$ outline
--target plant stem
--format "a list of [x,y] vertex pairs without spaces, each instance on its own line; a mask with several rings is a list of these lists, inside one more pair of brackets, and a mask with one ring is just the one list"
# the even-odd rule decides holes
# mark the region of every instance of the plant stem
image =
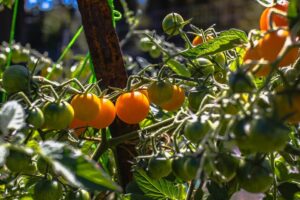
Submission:
[[192,180],[189,187],[188,192],[186,199],[187,200],[192,200],[192,197],[195,186],[195,180]]
[[63,52],[56,62],[52,67],[51,71],[49,73],[46,77],[47,79],[51,79],[50,78],[54,71],[56,67],[57,63],[61,62],[65,56],[69,51],[79,37],[80,35],[83,31],[83,26],[81,26],[75,34],[72,39],[64,50]]
[[7,67],[9,67],[11,63],[12,53],[12,45],[15,35],[15,31],[17,16],[18,10],[19,0],[15,0],[14,8],[13,13],[12,23],[11,28],[9,42],[9,47],[10,51],[9,52],[7,62]]

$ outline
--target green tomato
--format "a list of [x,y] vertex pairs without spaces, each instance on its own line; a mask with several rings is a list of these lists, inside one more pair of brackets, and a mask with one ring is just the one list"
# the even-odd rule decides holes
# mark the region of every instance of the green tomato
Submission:
[[229,79],[229,85],[232,91],[236,93],[249,93],[253,91],[256,87],[252,76],[248,73],[246,73],[241,70],[237,70],[236,72],[230,74]]
[[4,54],[0,53],[0,67],[1,69],[5,67],[7,62],[7,56]]
[[208,94],[209,94],[209,90],[206,88],[198,88],[194,90],[191,90],[188,96],[188,101],[189,105],[188,105],[191,111],[196,112],[198,111],[200,104],[201,103],[203,98]]
[[31,79],[29,70],[25,67],[20,65],[13,65],[9,67],[4,71],[2,79],[3,83],[3,88],[10,94],[23,91],[23,92],[28,93],[30,89],[30,79]]
[[33,107],[29,109],[29,111],[27,119],[27,123],[31,125],[36,129],[38,129],[42,127],[44,123],[45,119],[44,121],[44,115],[40,108],[36,107]]
[[197,78],[200,77],[205,77],[209,75],[214,74],[215,70],[215,66],[214,65],[209,59],[200,57],[202,58],[198,58],[192,61],[192,63],[188,65],[189,68],[191,72],[192,76]]
[[155,156],[157,157],[153,157],[149,160],[148,167],[150,177],[151,177],[154,179],[159,179],[167,176],[171,173],[172,169],[171,164],[172,163],[170,159],[160,156]]
[[193,156],[189,156],[191,157],[188,157],[184,163],[184,170],[187,178],[185,179],[190,180],[191,180],[195,178],[197,174],[199,168],[200,162],[201,161],[197,158]]
[[190,177],[186,172],[185,167],[185,163],[188,158],[189,157],[175,157],[177,158],[173,159],[172,164],[172,170],[176,177],[177,177],[185,181],[187,181],[191,178]]
[[280,122],[267,118],[260,117],[260,118],[252,120],[249,131],[250,139],[251,144],[252,142],[252,146],[251,150],[254,152],[259,152],[266,153],[283,150],[287,143],[289,139],[289,137],[290,129],[286,126]]
[[263,193],[270,189],[273,183],[272,171],[269,163],[265,160],[261,162],[257,163],[259,162],[251,160],[250,161],[246,161],[242,162],[237,172],[237,177],[241,187],[242,188],[249,192],[256,193]]
[[32,163],[31,156],[27,154],[24,152],[14,149],[10,149],[9,154],[6,158],[6,166],[10,171],[19,173],[22,172],[31,172],[34,170],[34,166]]
[[156,46],[154,46],[156,45],[152,46],[149,52],[150,56],[155,59],[155,58],[159,58],[161,54],[161,50]]
[[72,107],[68,102],[64,101],[60,101],[59,103],[57,102],[49,102],[44,105],[43,110],[44,115],[45,119],[44,128],[51,130],[54,129],[60,130],[58,129],[64,129],[68,127],[72,121],[74,117],[74,111]]
[[184,20],[181,15],[180,15],[176,13],[171,13],[167,15],[166,15],[164,19],[163,18],[162,27],[164,32],[169,35],[172,36],[178,35],[180,32],[179,30],[183,28],[184,26]]
[[215,71],[225,70],[226,64],[226,57],[224,53],[223,52],[219,52],[221,53],[218,53],[214,55],[213,56],[213,60],[217,63],[218,67],[214,68],[217,70]]
[[230,181],[236,176],[236,172],[238,168],[239,164],[238,160],[232,156],[228,154],[224,153],[220,153],[214,158],[213,162],[214,166],[218,173],[217,173],[221,180],[225,182],[229,182]]
[[155,81],[149,86],[147,90],[150,101],[155,104],[159,106],[168,101],[172,98],[173,94],[173,85],[170,83],[166,81]]
[[193,143],[197,143],[201,141],[206,134],[207,134],[210,129],[210,126],[206,120],[204,123],[204,121],[197,118],[194,118],[186,122],[186,124],[184,128],[184,136]]
[[80,189],[76,191],[71,191],[67,194],[66,199],[67,200],[89,200],[91,199],[90,195],[86,190]]
[[60,183],[56,181],[43,179],[36,183],[36,184],[34,187],[34,192],[33,196],[35,200],[58,200],[62,198],[63,193],[63,189]]
[[143,37],[142,39],[141,37],[140,44],[140,49],[145,52],[146,52],[150,51],[153,46],[153,44],[151,40],[147,37]]

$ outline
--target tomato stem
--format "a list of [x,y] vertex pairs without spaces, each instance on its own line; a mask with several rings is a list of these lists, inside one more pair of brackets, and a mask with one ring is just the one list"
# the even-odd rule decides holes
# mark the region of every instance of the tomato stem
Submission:
[[60,57],[58,59],[54,65],[53,63],[51,70],[46,77],[47,79],[51,79],[50,78],[53,73],[55,69],[57,64],[61,62],[65,56],[69,51],[71,48],[75,43],[83,31],[83,26],[80,26],[80,27],[75,34],[67,46],[64,50]]
[[12,55],[12,46],[15,35],[16,23],[18,10],[19,0],[15,0],[14,5],[13,15],[11,27],[9,42],[9,52],[7,61],[7,65],[5,66],[9,67],[11,63]]

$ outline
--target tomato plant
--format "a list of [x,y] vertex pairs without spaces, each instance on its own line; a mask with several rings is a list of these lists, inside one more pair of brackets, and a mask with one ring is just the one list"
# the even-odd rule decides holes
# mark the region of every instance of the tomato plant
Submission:
[[[128,25],[128,34],[117,36],[116,21],[121,16],[114,6],[113,0],[98,2],[82,0],[77,2],[82,24],[55,61],[46,54],[15,42],[13,33],[17,18],[13,17],[11,39],[0,46],[0,153],[0,194],[3,199],[85,199],[109,199],[124,200],[135,199],[160,200],[164,199],[181,200],[204,199],[245,199],[248,195],[268,199],[299,199],[299,171],[300,141],[299,137],[300,107],[299,32],[299,2],[292,0],[281,5],[279,1],[256,1],[266,7],[260,18],[260,30],[249,28],[249,34],[239,29],[218,30],[218,26],[200,27],[194,24],[196,18],[186,19],[177,13],[166,14],[157,30],[143,30],[144,25],[148,22],[144,16],[131,10],[126,1],[121,1],[123,21]],[[1,2],[0,8],[7,9],[13,5],[13,16],[17,16],[18,0]],[[83,48],[84,54],[75,48],[82,46],[80,36],[84,31],[88,48]]]

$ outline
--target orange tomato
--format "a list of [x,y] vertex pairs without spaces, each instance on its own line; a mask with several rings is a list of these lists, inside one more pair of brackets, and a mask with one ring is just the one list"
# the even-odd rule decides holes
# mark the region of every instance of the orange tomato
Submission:
[[99,112],[96,118],[92,121],[88,123],[90,126],[95,128],[100,129],[108,127],[110,125],[111,125],[115,118],[116,114],[116,110],[114,104],[108,99],[104,98],[100,98],[99,111]]
[[73,97],[71,101],[71,104],[74,109],[75,114],[75,118],[76,118],[83,121],[90,121],[94,119],[98,115],[99,111],[99,103],[100,105],[99,99],[97,96],[91,93],[86,93],[84,94],[78,94]]
[[[244,63],[248,64],[246,63],[253,61],[257,61],[261,59],[261,56],[259,52],[258,46],[254,46],[256,47],[250,47],[247,49],[243,59]],[[270,73],[271,69],[269,65],[262,65],[258,67],[256,66],[258,65],[249,66],[252,68],[251,70],[256,76],[261,77],[266,76]]]
[[136,124],[138,123],[147,117],[148,113],[149,113],[150,105],[149,101],[145,95],[138,91],[131,91],[133,92],[128,92],[121,95],[117,98],[116,105],[116,112],[118,117],[123,121],[128,124]]
[[173,86],[173,94],[171,99],[165,103],[162,104],[161,107],[166,110],[169,111],[174,111],[180,108],[184,102],[185,98],[185,92],[181,87],[174,85]]
[[[192,43],[194,47],[195,46],[199,45],[203,43],[203,37],[198,35],[193,39]],[[207,41],[211,40],[214,38],[210,35],[207,35],[206,38]]]
[[280,27],[284,26],[288,26],[288,20],[286,17],[276,14],[272,14],[272,16],[271,18],[270,16],[270,10],[273,8],[277,9],[284,12],[287,12],[288,8],[288,3],[286,3],[282,5],[278,4],[276,4],[276,5],[270,8],[266,8],[261,15],[260,20],[260,28],[262,31],[266,31],[269,30],[269,22],[270,18],[275,25],[275,26]]
[[[264,36],[259,42],[258,47],[259,53],[261,57],[265,60],[270,62],[274,62],[278,56],[278,55],[282,49],[286,41],[291,39],[290,34],[290,32],[286,30],[278,29],[280,30],[273,31],[266,34]],[[298,48],[293,48],[286,54],[279,64],[278,67],[283,67],[294,63],[298,57]]]
[[69,128],[74,129],[74,133],[79,137],[86,129],[88,125],[87,122],[79,120],[79,119],[74,118],[70,125],[69,124]]

